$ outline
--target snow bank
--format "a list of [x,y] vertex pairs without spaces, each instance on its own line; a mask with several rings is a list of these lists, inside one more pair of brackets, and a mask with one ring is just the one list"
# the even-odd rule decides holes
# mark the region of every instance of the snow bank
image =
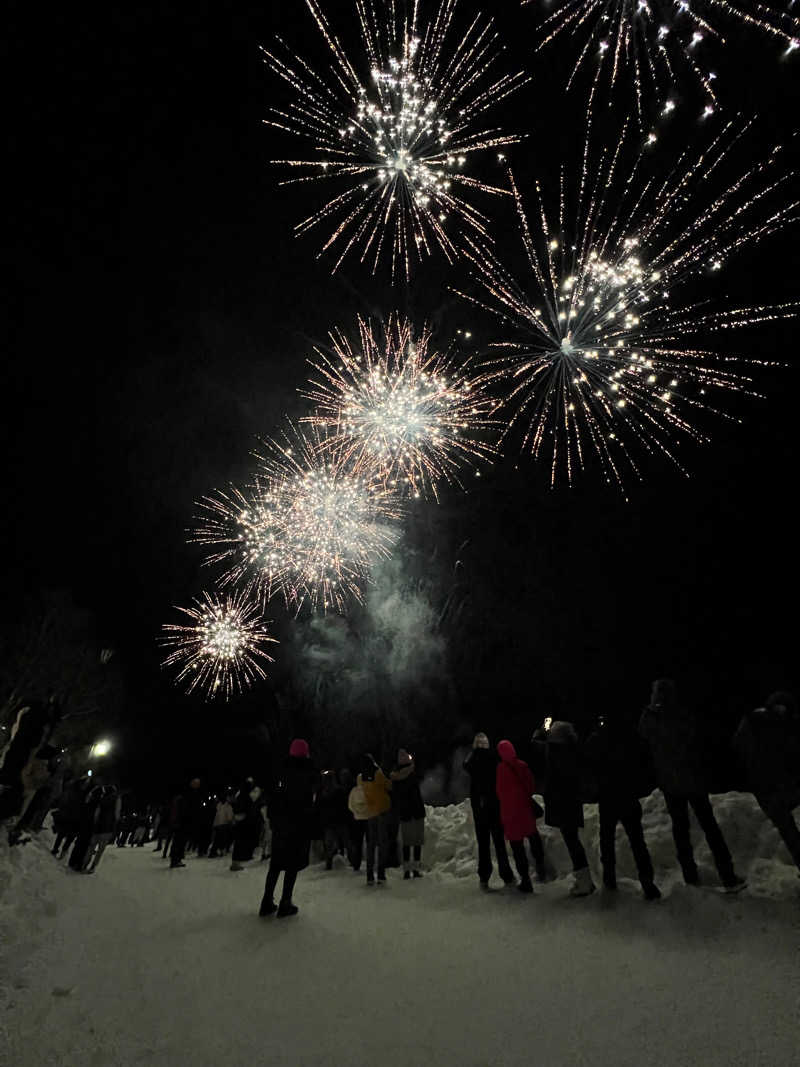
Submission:
[[[759,895],[780,897],[797,891],[797,871],[777,832],[761,811],[752,795],[747,793],[729,793],[712,798],[717,817],[734,858],[737,870],[748,878],[751,892]],[[445,877],[476,877],[477,855],[469,800],[459,804],[427,808],[425,858],[432,871]],[[653,860],[659,885],[668,887],[679,875],[669,819],[661,793],[657,790],[643,801],[645,835]],[[571,873],[571,863],[559,833],[549,828],[540,820],[539,825],[547,855],[561,878]],[[599,876],[600,870],[597,805],[587,805],[584,810],[585,828],[582,834],[590,864]],[[707,884],[717,884],[717,873],[703,835],[695,823],[693,835],[696,856],[703,881]],[[617,832],[617,877],[636,879],[636,872],[624,830],[619,826]]]

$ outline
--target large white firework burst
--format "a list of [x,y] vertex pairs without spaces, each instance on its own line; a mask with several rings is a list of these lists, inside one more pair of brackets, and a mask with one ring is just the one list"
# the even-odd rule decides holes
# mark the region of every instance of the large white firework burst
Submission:
[[710,344],[714,335],[797,313],[797,304],[714,307],[707,302],[709,276],[725,269],[730,254],[798,219],[800,209],[787,190],[795,175],[781,169],[781,150],[777,146],[763,159],[739,169],[733,161],[751,124],[732,121],[698,153],[686,148],[664,177],[657,156],[639,152],[631,162],[625,150],[632,139],[624,132],[617,146],[592,159],[587,145],[574,213],[568,210],[564,176],[559,194],[548,195],[536,184],[537,209],[529,214],[511,178],[529,275],[521,281],[489,250],[475,245],[470,253],[479,294],[461,294],[500,317],[507,336],[497,347],[501,353],[491,364],[491,373],[505,395],[506,435],[520,432],[523,447],[536,457],[549,456],[552,482],[565,475],[570,482],[591,451],[599,456],[608,479],[622,484],[625,470],[638,472],[636,453],[660,452],[680,467],[675,445],[682,436],[703,440],[707,434],[697,426],[704,412],[717,411],[717,400],[725,391],[752,391],[752,370],[767,360],[750,360]]
[[249,600],[243,591],[224,596],[204,592],[201,599],[196,599],[191,607],[177,609],[190,619],[190,624],[164,624],[161,644],[170,651],[164,661],[165,666],[180,666],[175,682],[186,684],[187,692],[202,690],[209,699],[220,695],[226,699],[266,677],[265,664],[274,661],[265,649],[278,641],[269,635],[266,624],[261,617],[258,605]]
[[[716,102],[714,87],[715,74],[707,65],[704,56],[708,41],[724,46],[725,40],[719,23],[735,25],[737,32],[743,27],[755,27],[777,39],[782,55],[788,55],[800,49],[800,19],[791,13],[793,0],[784,6],[759,0],[741,0],[733,4],[725,0],[555,0],[554,5],[544,4],[551,12],[540,25],[538,49],[543,48],[562,35],[570,35],[576,39],[578,53],[569,78],[570,84],[578,71],[590,64],[595,64],[593,95],[603,77],[613,87],[620,76],[630,74],[634,84],[639,114],[643,113],[643,96],[650,87],[659,98],[685,73],[701,84],[707,96],[705,116],[713,110]],[[528,4],[540,4],[541,0],[523,0]]]
[[258,473],[250,490],[215,494],[202,501],[203,514],[193,540],[215,547],[208,562],[223,562],[226,568],[221,582],[241,584],[264,601],[279,593],[292,608],[344,612],[350,599],[361,600],[364,585],[370,580],[372,565],[388,555],[398,535],[396,521],[402,510],[396,493],[379,478],[376,470],[361,468],[313,429],[306,433],[292,424],[282,438],[264,440]]
[[311,361],[319,376],[303,394],[316,405],[309,421],[326,433],[329,443],[360,471],[376,470],[383,482],[417,497],[430,494],[437,498],[437,487],[442,481],[461,485],[461,471],[491,458],[495,451],[486,436],[491,428],[492,402],[478,379],[469,375],[469,365],[433,349],[431,331],[426,325],[416,335],[409,320],[394,314],[383,327],[376,331],[370,322],[359,318],[359,341],[354,347],[343,331],[332,332],[329,352],[316,347],[316,359]]
[[451,261],[457,253],[459,229],[488,236],[487,219],[472,202],[474,192],[502,195],[505,191],[464,172],[472,155],[508,145],[520,139],[483,123],[483,115],[526,81],[524,74],[494,74],[499,47],[490,21],[477,17],[463,25],[455,18],[458,0],[442,0],[432,18],[424,24],[415,0],[402,13],[394,1],[377,5],[368,0],[355,0],[362,40],[359,54],[351,59],[337,37],[317,0],[305,0],[332,54],[331,70],[320,74],[285,45],[264,53],[269,66],[288,83],[294,96],[286,109],[274,108],[267,122],[309,144],[305,158],[275,161],[299,171],[287,181],[318,183],[332,192],[296,228],[297,234],[332,225],[322,249],[333,251],[334,271],[351,251],[375,270],[383,257],[390,258],[392,270],[410,274],[413,262],[438,247]]

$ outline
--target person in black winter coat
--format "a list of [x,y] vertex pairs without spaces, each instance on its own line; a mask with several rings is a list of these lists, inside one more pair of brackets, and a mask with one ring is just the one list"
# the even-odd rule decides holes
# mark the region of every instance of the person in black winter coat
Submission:
[[679,701],[674,680],[664,679],[653,682],[650,704],[643,711],[639,725],[639,733],[648,745],[654,766],[656,782],[662,790],[671,820],[674,840],[685,883],[699,885],[699,875],[692,848],[688,810],[690,805],[705,835],[723,884],[727,891],[736,892],[747,884],[735,872],[731,855],[714,815],[709,796],[701,733],[696,719]]
[[68,863],[71,870],[79,873],[84,870],[87,862],[87,855],[90,849],[99,805],[103,795],[103,786],[97,782],[86,794],[80,810],[77,833]]
[[554,720],[548,729],[537,730],[532,740],[539,771],[537,777],[544,773],[543,795],[545,803],[545,823],[559,829],[572,861],[575,880],[570,892],[572,896],[580,897],[590,895],[595,889],[579,830],[584,826],[583,803],[585,769],[579,747],[577,734],[571,722]]
[[84,864],[84,870],[88,873],[94,873],[98,866],[105,850],[114,837],[119,819],[121,806],[120,798],[116,786],[108,785],[102,789],[98,805],[95,810],[93,832],[89,847]]
[[316,814],[322,835],[327,870],[332,870],[334,857],[348,848],[349,836],[347,797],[344,787],[339,784],[335,772],[327,771],[322,774],[321,786],[316,799]]
[[597,783],[600,832],[600,851],[605,888],[613,890],[617,889],[615,841],[617,823],[621,822],[629,840],[645,898],[651,900],[658,899],[661,895],[654,882],[653,864],[644,838],[640,798],[648,795],[655,787],[648,754],[643,742],[633,727],[629,727],[618,718],[612,718],[609,722],[601,719],[597,728],[587,739],[584,749],[586,757],[593,769]]
[[[314,795],[318,777],[309,757],[309,747],[306,741],[296,738],[291,744],[287,763],[281,780],[271,798],[268,811],[272,832],[272,853],[259,915],[266,918],[276,912],[279,918],[296,915],[299,909],[291,900],[298,873],[308,866],[314,809]],[[274,894],[281,871],[284,875],[280,903],[276,907]]]
[[425,808],[413,758],[405,749],[399,749],[396,768],[389,774],[392,784],[392,806],[400,826],[404,875],[405,880],[422,877],[421,862],[422,848],[424,841]]
[[202,807],[203,799],[201,791],[201,781],[198,777],[190,781],[189,787],[173,804],[173,815],[174,829],[170,854],[170,868],[174,869],[186,866],[184,859],[187,843],[202,819]]
[[792,813],[794,808],[800,805],[800,715],[793,694],[785,692],[776,692],[771,695],[763,706],[748,713],[741,720],[733,741],[733,746],[744,767],[748,784],[763,811],[776,827],[799,871],[800,869],[800,832]]
[[262,793],[260,787],[256,786],[252,777],[248,777],[235,796],[233,804],[234,816],[233,843],[230,870],[237,872],[244,869],[243,864],[252,860],[254,852],[260,838],[262,825],[261,816]]
[[91,786],[91,780],[87,775],[72,780],[63,791],[59,804],[53,816],[53,822],[56,835],[52,851],[58,858],[63,859],[75,840],[78,832],[83,808],[87,794]]
[[499,758],[495,750],[490,747],[489,739],[485,733],[477,733],[473,741],[473,748],[464,761],[464,769],[470,777],[470,800],[478,850],[478,875],[481,888],[487,890],[493,869],[491,860],[490,841],[493,841],[499,874],[506,885],[513,885],[515,881],[507,853],[496,788],[496,777]]

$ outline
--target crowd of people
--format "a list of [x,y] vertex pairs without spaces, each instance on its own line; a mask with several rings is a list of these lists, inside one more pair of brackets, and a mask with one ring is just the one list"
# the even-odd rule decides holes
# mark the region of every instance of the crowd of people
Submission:
[[[621,824],[627,835],[645,900],[661,897],[643,827],[641,800],[657,788],[662,790],[684,881],[693,886],[701,881],[691,841],[690,808],[704,834],[725,892],[739,892],[744,886],[714,813],[709,793],[723,791],[711,780],[722,749],[741,775],[734,788],[749,789],[776,828],[800,872],[800,833],[792,812],[800,803],[800,715],[792,694],[775,692],[764,705],[744,715],[729,744],[704,737],[704,722],[682,704],[674,682],[660,679],[653,684],[650,701],[637,721],[620,716],[602,718],[582,737],[572,722],[546,719],[532,736],[526,762],[506,738],[493,747],[486,733],[477,733],[464,763],[477,845],[479,886],[487,891],[493,872],[492,852],[502,882],[526,895],[534,892],[531,865],[538,883],[554,877],[538,827],[540,820],[560,833],[574,869],[571,896],[586,897],[596,890],[581,837],[586,803],[598,803],[602,879],[605,890],[616,890],[616,827]],[[265,790],[251,777],[211,798],[198,777],[168,803],[133,810],[114,784],[82,775],[56,788],[53,774],[44,782],[40,767],[53,758],[48,744],[36,747],[24,764],[6,748],[0,768],[0,803],[14,816],[9,825],[9,842],[19,841],[25,830],[35,832],[53,808],[54,855],[68,859],[71,871],[94,873],[108,845],[142,847],[150,840],[172,868],[184,868],[187,851],[211,859],[230,856],[230,871],[239,872],[258,852],[269,864],[259,915],[296,916],[293,892],[299,873],[309,865],[312,842],[317,841],[327,870],[337,861],[365,874],[368,888],[386,883],[387,867],[401,866],[406,881],[422,877],[426,811],[414,756],[401,747],[388,774],[370,752],[364,755],[357,770],[316,771],[306,740],[294,739],[278,780]]]

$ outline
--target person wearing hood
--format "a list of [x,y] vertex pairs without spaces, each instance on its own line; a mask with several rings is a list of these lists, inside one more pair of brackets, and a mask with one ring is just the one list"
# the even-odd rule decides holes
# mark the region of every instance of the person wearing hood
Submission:
[[201,779],[194,778],[190,781],[189,788],[183,794],[176,798],[173,806],[174,830],[170,852],[170,869],[185,868],[184,858],[188,841],[192,836],[201,817],[203,800],[201,792]]
[[[294,739],[290,746],[288,759],[281,779],[270,800],[268,811],[272,832],[272,853],[259,913],[262,918],[277,913],[278,918],[296,916],[299,909],[291,900],[298,873],[308,866],[314,810],[314,794],[317,783],[317,774],[311,762],[308,743],[302,739]],[[284,878],[279,905],[273,900],[280,873]]]
[[390,775],[392,786],[393,807],[399,821],[402,849],[404,880],[422,877],[421,864],[422,847],[424,843],[425,808],[413,757],[405,749],[400,748],[397,755],[397,765]]
[[481,889],[488,890],[493,868],[491,859],[490,842],[494,844],[495,854],[499,874],[506,885],[513,885],[515,880],[508,858],[500,815],[500,809],[497,791],[497,770],[500,758],[491,747],[486,733],[479,732],[474,736],[472,749],[464,761],[464,768],[470,779],[470,801],[478,851],[478,876]]
[[663,793],[672,824],[672,832],[685,883],[696,886],[700,880],[690,837],[689,806],[693,810],[707,841],[726,892],[739,892],[747,883],[736,874],[730,852],[714,815],[708,791],[700,733],[696,719],[679,701],[675,682],[669,678],[653,682],[650,704],[644,709],[639,722],[639,732],[649,747],[653,762],[656,781]]
[[571,722],[555,720],[550,726],[536,731],[532,741],[539,749],[544,775],[545,822],[549,826],[559,829],[573,865],[574,881],[569,895],[577,897],[587,896],[595,891],[585,851],[579,833],[584,824],[583,813],[583,778],[577,734]]
[[653,864],[643,834],[641,798],[649,795],[655,787],[647,751],[635,730],[616,717],[609,720],[601,718],[597,727],[587,740],[583,750],[592,767],[598,787],[598,808],[600,831],[600,852],[605,888],[612,891],[617,889],[615,840],[617,824],[621,822],[629,840],[644,896],[648,900],[660,899],[661,894],[654,882]]
[[535,789],[534,779],[528,764],[518,758],[513,744],[507,740],[501,740],[496,748],[500,760],[496,770],[496,789],[504,834],[510,845],[520,879],[518,889],[523,893],[534,893],[529,874],[529,866],[524,844],[525,838],[529,840],[539,879],[545,880],[545,871],[543,845],[537,830],[532,800]]
[[791,693],[779,691],[772,694],[762,706],[744,715],[733,738],[733,746],[743,765],[749,786],[763,811],[776,827],[794,862],[800,872],[800,832],[793,816],[793,809],[800,805],[800,716],[795,698]]
[[377,858],[377,881],[381,884],[386,882],[386,866],[388,850],[388,815],[391,809],[390,791],[393,783],[388,779],[371,754],[367,753],[364,757],[361,772],[357,778],[357,785],[361,790],[367,815],[366,826],[366,883],[369,887],[375,884],[375,862]]

